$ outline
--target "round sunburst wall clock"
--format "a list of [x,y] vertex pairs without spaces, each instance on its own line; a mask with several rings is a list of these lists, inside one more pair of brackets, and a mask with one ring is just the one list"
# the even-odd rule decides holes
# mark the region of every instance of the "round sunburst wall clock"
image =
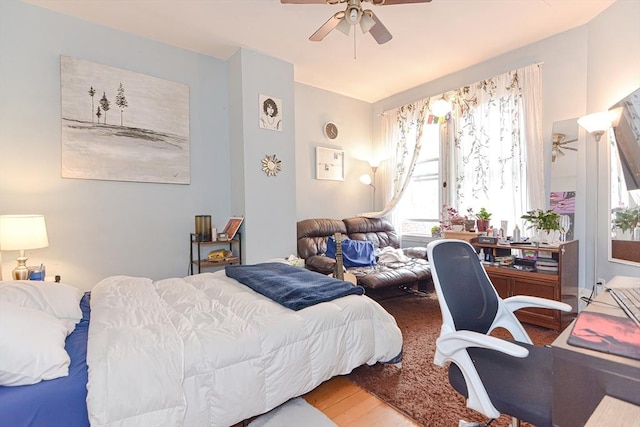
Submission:
[[266,155],[262,161],[262,170],[269,176],[276,176],[281,170],[281,160],[277,159],[276,154],[270,156]]

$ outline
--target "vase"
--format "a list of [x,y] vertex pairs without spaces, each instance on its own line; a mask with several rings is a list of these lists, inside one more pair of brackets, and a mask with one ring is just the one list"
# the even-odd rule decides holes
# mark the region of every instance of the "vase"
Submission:
[[539,243],[544,243],[552,245],[560,242],[560,232],[557,230],[536,230],[534,234],[535,236],[532,240]]
[[476,224],[474,220],[465,220],[464,226],[464,230],[468,232],[471,232],[475,230],[475,226]]
[[477,220],[477,231],[480,232],[486,232],[489,226],[489,220]]

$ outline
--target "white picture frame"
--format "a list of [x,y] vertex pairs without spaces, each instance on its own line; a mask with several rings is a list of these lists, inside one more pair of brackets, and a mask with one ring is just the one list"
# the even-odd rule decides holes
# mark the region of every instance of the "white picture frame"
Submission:
[[264,129],[282,132],[282,99],[277,98],[261,94],[259,96],[259,127]]
[[344,181],[344,150],[321,147],[316,147],[316,179],[321,180],[329,180]]
[[190,184],[189,86],[185,84],[61,55],[61,176],[65,178],[157,183]]

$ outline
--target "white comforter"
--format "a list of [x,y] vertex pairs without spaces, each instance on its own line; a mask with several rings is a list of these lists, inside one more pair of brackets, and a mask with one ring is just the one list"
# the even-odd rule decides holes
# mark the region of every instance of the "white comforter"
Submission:
[[219,272],[153,282],[149,279],[115,276],[104,279],[92,289],[91,316],[87,357],[89,376],[87,404],[91,426],[228,426],[276,407],[291,398],[306,393],[333,376],[348,373],[357,366],[391,360],[401,352],[403,338],[393,318],[369,297],[352,295],[297,311],[289,310]]

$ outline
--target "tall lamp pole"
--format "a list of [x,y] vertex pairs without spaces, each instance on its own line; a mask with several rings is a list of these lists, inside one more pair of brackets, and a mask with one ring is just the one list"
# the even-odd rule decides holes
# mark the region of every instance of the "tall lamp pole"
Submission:
[[599,188],[600,184],[599,175],[600,175],[599,154],[600,149],[599,144],[601,138],[604,133],[608,131],[612,124],[613,114],[610,110],[587,115],[579,118],[577,122],[587,132],[592,135],[596,142],[595,160],[596,178],[596,195],[594,204],[595,214],[594,240],[593,255],[593,289],[597,290],[597,273],[598,247],[599,217],[598,206],[599,208]]

